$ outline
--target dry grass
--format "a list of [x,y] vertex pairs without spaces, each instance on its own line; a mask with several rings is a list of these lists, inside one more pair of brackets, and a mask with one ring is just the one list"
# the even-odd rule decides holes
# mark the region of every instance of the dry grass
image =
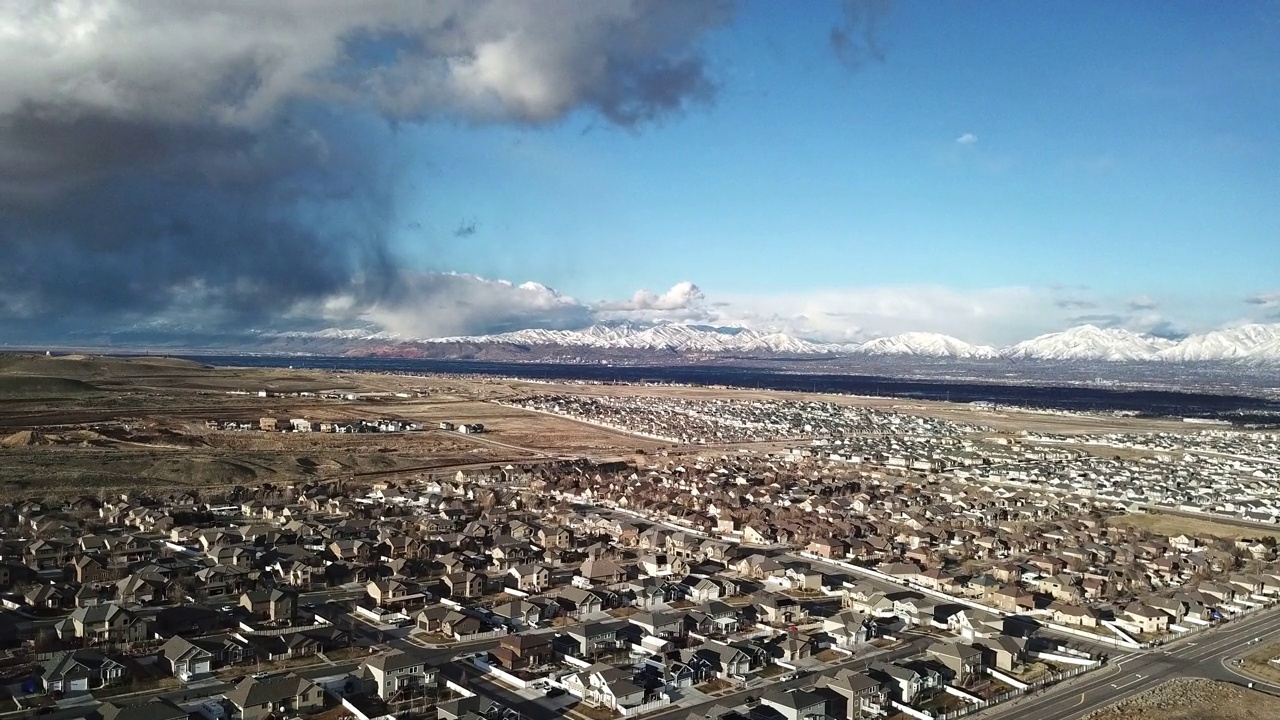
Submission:
[[709,694],[732,688],[734,686],[727,681],[717,678],[697,686],[696,689],[704,693]]
[[[466,389],[451,381],[435,386],[432,379],[313,371],[217,368],[160,358],[134,359],[0,355],[0,384],[39,390],[92,387],[102,389],[60,397],[0,397],[0,494],[71,495],[107,488],[183,485],[214,489],[253,484],[416,473],[479,465],[530,461],[542,456],[536,449],[521,450],[518,443],[556,437],[554,432],[543,433],[528,423],[529,413],[477,402],[456,393]],[[388,418],[427,419],[423,416],[490,424],[499,431],[478,439],[436,430],[416,433],[343,435],[307,433],[228,432],[207,429],[206,419],[255,421],[263,416],[304,417],[318,421]],[[428,398],[384,398],[351,402],[308,398],[226,394],[228,390],[396,392],[424,391]],[[583,438],[588,446],[607,447],[609,443]],[[503,427],[512,427],[512,437],[504,438]]]
[[1183,534],[1195,536],[1210,536],[1222,539],[1233,540],[1243,538],[1257,537],[1268,534],[1267,529],[1260,527],[1256,529],[1212,520],[1165,514],[1153,512],[1152,513],[1130,514],[1110,517],[1106,521],[1107,526],[1141,529],[1152,533],[1171,537]]
[[1046,663],[1035,661],[1027,664],[1023,666],[1020,672],[1012,672],[1007,674],[1025,683],[1029,683],[1056,670]]
[[1280,698],[1228,683],[1205,680],[1184,680],[1170,682],[1105,709],[1089,714],[1086,720],[1272,720],[1280,716]]
[[590,706],[580,702],[568,715],[587,718],[591,720],[612,720],[620,715],[614,711],[607,708]]
[[416,421],[424,421],[434,426],[442,421],[461,422],[478,422],[485,425],[487,432],[471,441],[482,443],[489,440],[550,453],[585,455],[628,455],[640,450],[648,452],[660,447],[661,443],[613,430],[571,420],[489,402],[461,401],[448,403],[413,401],[396,405],[393,416]]
[[1242,662],[1240,669],[1252,676],[1271,684],[1280,684],[1280,665],[1269,661],[1280,656],[1280,641],[1260,647],[1253,652],[1241,658]]

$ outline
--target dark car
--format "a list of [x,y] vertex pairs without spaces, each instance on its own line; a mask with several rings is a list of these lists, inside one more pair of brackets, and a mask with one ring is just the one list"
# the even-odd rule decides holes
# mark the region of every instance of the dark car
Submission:
[[544,696],[549,697],[558,697],[566,694],[566,690],[562,688],[558,687],[553,687],[548,689]]

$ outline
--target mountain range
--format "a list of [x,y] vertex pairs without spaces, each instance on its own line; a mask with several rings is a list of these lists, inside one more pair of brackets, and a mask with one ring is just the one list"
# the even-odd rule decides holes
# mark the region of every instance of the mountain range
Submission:
[[421,339],[405,338],[391,333],[333,329],[312,333],[289,333],[291,339],[344,344],[347,354],[397,356],[448,355],[447,347],[466,348],[469,354],[480,348],[560,348],[566,351],[661,352],[691,355],[713,354],[809,356],[885,356],[928,359],[1081,361],[1104,362],[1237,362],[1280,365],[1280,324],[1254,324],[1193,335],[1177,341],[1118,329],[1084,325],[1026,340],[1003,348],[972,344],[941,333],[912,332],[850,344],[813,342],[777,332],[767,333],[743,328],[663,323],[650,325],[602,324],[579,330],[527,329],[491,335]]

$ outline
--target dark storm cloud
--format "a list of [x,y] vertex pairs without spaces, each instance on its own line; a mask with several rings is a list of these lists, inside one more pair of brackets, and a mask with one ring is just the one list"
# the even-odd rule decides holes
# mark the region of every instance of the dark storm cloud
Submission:
[[403,293],[432,289],[399,271],[384,232],[394,222],[395,124],[445,117],[477,122],[549,123],[583,107],[616,124],[634,127],[711,98],[715,90],[698,47],[704,33],[728,20],[731,7],[718,0],[682,2],[459,0],[427,3],[276,0],[270,3],[160,3],[124,0],[83,3],[16,0],[0,7],[0,24],[15,31],[0,46],[0,265],[0,309],[14,332],[60,324],[170,324],[190,327],[243,326],[322,304],[333,295],[366,305],[408,304]]
[[6,197],[0,228],[0,263],[8,270],[0,282],[0,304],[9,323],[8,332],[19,337],[36,328],[143,324],[159,319],[192,332],[255,325],[282,312],[299,299],[339,292],[357,271],[371,278],[391,275],[387,246],[378,232],[389,213],[385,173],[372,161],[373,152],[348,152],[360,144],[345,141],[340,125],[325,129],[326,121],[312,117],[305,132],[281,124],[253,132],[211,131],[192,136],[187,129],[98,126],[95,136],[101,143],[148,137],[135,146],[118,145],[112,156],[115,164],[86,164],[67,180],[47,172],[38,192]]
[[1186,330],[1170,320],[1162,320],[1157,322],[1145,330],[1146,334],[1169,340],[1178,341],[1186,338],[1189,334]]
[[840,22],[831,29],[829,36],[830,45],[837,58],[850,69],[857,69],[873,61],[883,61],[886,56],[879,39],[880,26],[891,10],[889,0],[844,0]]

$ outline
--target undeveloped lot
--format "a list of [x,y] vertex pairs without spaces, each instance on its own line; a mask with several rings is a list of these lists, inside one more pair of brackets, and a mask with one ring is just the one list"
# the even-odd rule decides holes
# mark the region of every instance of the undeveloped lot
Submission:
[[352,479],[402,473],[443,471],[462,466],[499,462],[523,462],[523,458],[507,456],[484,448],[452,456],[418,456],[392,453],[327,451],[302,454],[279,452],[237,452],[70,449],[37,447],[20,450],[0,449],[0,495],[58,495],[93,494],[108,488],[172,487],[177,486],[224,489],[236,486],[309,480]]
[[1169,537],[1185,534],[1197,536],[1210,536],[1230,540],[1245,538],[1255,538],[1271,534],[1280,535],[1280,528],[1274,531],[1264,527],[1255,528],[1211,520],[1154,512],[1129,514],[1108,518],[1105,523],[1110,526],[1134,528]]
[[446,403],[414,400],[396,405],[390,416],[427,423],[434,427],[442,421],[461,423],[482,423],[486,429],[485,435],[472,439],[477,442],[488,440],[555,454],[594,456],[631,454],[637,450],[650,451],[665,444],[625,433],[563,418],[506,406],[491,402],[463,401]]
[[1273,720],[1280,717],[1280,698],[1228,683],[1201,679],[1178,679],[1086,716],[1086,720]]
[[[475,380],[323,371],[211,368],[180,360],[0,355],[0,495],[69,495],[122,487],[175,486],[222,488],[259,483],[404,476],[492,464],[522,463],[563,456],[622,457],[657,445],[610,430],[478,400],[511,392],[500,382],[484,378]],[[400,419],[427,423],[428,430],[402,433],[332,434],[217,430],[205,426],[207,420],[256,422],[264,416],[329,421]],[[484,424],[489,432],[474,436],[437,429],[441,421]],[[302,392],[358,392],[357,401],[284,394]],[[259,389],[269,390],[271,397],[259,397]]]
[[1280,656],[1280,641],[1262,646],[1242,658],[1243,662],[1241,669],[1252,676],[1271,684],[1280,684],[1280,665],[1270,661]]

